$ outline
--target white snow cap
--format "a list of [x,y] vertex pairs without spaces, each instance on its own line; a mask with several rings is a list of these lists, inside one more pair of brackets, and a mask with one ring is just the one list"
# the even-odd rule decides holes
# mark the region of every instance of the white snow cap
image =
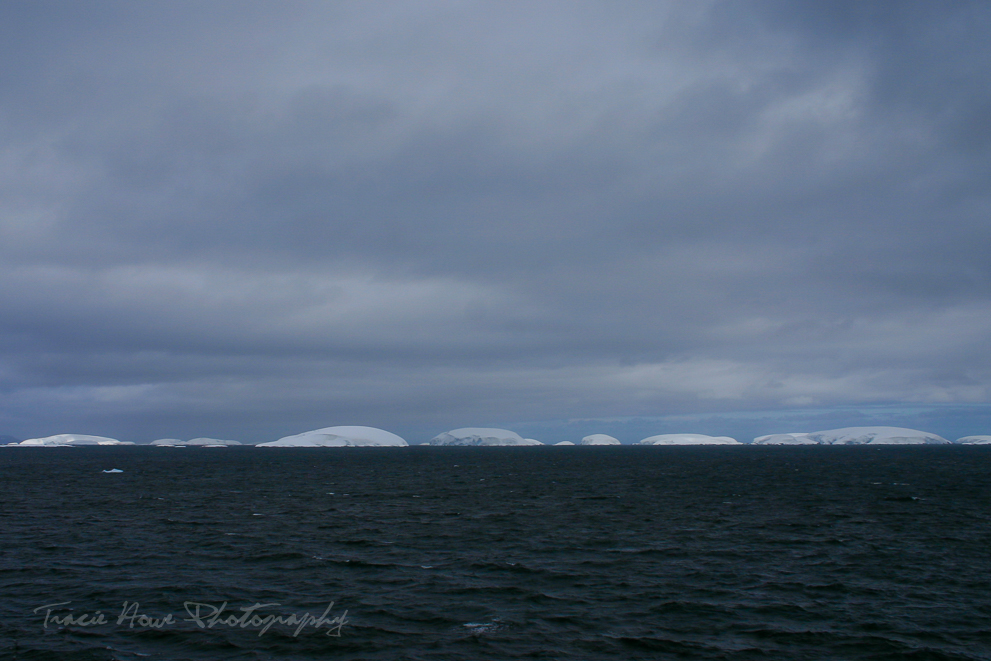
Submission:
[[766,435],[755,438],[753,442],[754,445],[814,445],[818,443],[810,438],[808,433],[786,433]]
[[258,444],[254,447],[407,447],[408,443],[404,439],[390,432],[375,428],[362,426],[336,426],[310,431],[295,435],[282,438],[276,441]]
[[931,444],[946,444],[950,442],[937,435],[921,431],[904,428],[876,426],[877,427],[854,427],[806,433],[794,433],[766,435],[755,438],[753,444],[758,445],[859,445],[870,444],[874,445]]
[[991,435],[975,435],[973,436],[967,436],[957,439],[955,442],[959,444],[963,444],[980,445],[991,444]]
[[208,447],[217,447],[238,446],[242,445],[239,441],[225,440],[201,437],[185,441],[177,439],[161,439],[151,442],[151,445],[162,447],[183,447],[187,446]]
[[716,437],[699,434],[665,434],[648,437],[635,444],[638,445],[743,445],[731,437],[720,436]]
[[525,439],[516,433],[505,429],[489,428],[463,428],[441,433],[426,444],[436,446],[525,446],[544,445],[539,441],[532,439]]
[[134,445],[134,443],[128,442],[123,442],[112,438],[88,435],[72,434],[60,434],[42,438],[29,439],[22,442],[18,445],[25,446],[56,447],[77,446],[105,446]]
[[159,439],[151,442],[150,445],[152,446],[165,447],[172,447],[185,445],[185,442],[179,439],[168,438],[164,439]]
[[619,445],[621,444],[619,440],[611,436],[604,434],[593,434],[583,438],[578,445]]
[[192,446],[214,447],[219,446],[235,446],[242,445],[240,442],[232,440],[225,440],[201,437],[192,439],[184,443],[185,445]]
[[562,442],[555,443],[554,446],[575,446],[574,442],[568,441],[560,441]]
[[950,444],[948,440],[934,434],[917,430],[895,427],[874,426],[870,427],[854,427],[808,433],[808,438],[817,443],[827,445],[858,445],[869,444],[876,445],[883,444],[887,445],[894,444],[898,445],[911,444]]

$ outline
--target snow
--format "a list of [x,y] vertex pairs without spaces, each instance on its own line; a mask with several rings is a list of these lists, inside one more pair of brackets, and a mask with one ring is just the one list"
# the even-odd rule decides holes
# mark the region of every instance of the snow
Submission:
[[743,445],[733,438],[722,436],[716,437],[699,434],[664,434],[646,438],[635,444],[638,445]]
[[946,439],[934,434],[922,431],[904,428],[880,426],[853,427],[806,433],[775,434],[757,437],[752,442],[756,445],[863,445],[944,444],[950,443]]
[[495,428],[461,428],[442,433],[426,443],[435,446],[525,446],[544,445],[539,441],[532,439],[525,439],[514,432],[508,430]]
[[976,435],[972,436],[968,436],[957,439],[955,443],[961,444],[980,445],[991,444],[991,435]]
[[575,443],[574,443],[570,441],[560,441],[562,442],[555,443],[554,446],[575,446]]
[[185,442],[179,439],[167,438],[165,439],[159,439],[151,442],[150,445],[154,446],[163,447],[172,447],[184,445]]
[[201,437],[199,438],[195,438],[185,442],[184,445],[191,446],[213,447],[218,446],[237,446],[242,445],[240,442],[232,440],[225,440]]
[[619,440],[611,436],[604,434],[593,434],[583,438],[578,445],[619,445],[621,444]]
[[238,446],[242,445],[239,441],[225,440],[201,437],[185,441],[171,438],[152,441],[150,445],[160,447],[185,447],[189,446],[202,447],[219,447]]
[[101,471],[104,473],[120,473],[124,472],[120,469],[113,468],[115,469],[105,470]]
[[935,444],[949,444],[949,441],[937,435],[922,431],[896,427],[875,426],[871,427],[852,427],[808,433],[808,438],[817,443],[827,445],[860,445],[869,444],[873,445]]
[[61,447],[84,446],[109,446],[134,445],[134,443],[121,441],[106,437],[76,434],[60,434],[41,438],[28,439],[18,444],[19,446],[32,447]]
[[800,432],[802,433],[786,433],[766,435],[755,438],[753,442],[754,445],[816,445],[818,443],[810,438],[808,433]]
[[305,432],[295,435],[282,438],[276,441],[258,444],[254,447],[407,447],[408,443],[400,437],[387,431],[371,427],[357,426],[336,426]]

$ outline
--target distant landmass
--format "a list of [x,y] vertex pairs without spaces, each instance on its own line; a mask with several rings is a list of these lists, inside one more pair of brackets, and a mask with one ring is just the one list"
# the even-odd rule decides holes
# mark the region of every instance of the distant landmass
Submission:
[[[742,443],[730,437],[690,433],[662,434],[648,437],[628,445],[645,446],[718,445],[991,445],[991,435],[970,435],[951,441],[933,433],[906,428],[883,426],[864,426],[809,432],[789,432],[764,435]],[[409,447],[406,440],[390,432],[378,428],[359,426],[338,426],[313,430],[253,446],[262,448],[275,447]],[[445,432],[419,445],[430,446],[545,446],[543,442],[522,436],[510,430],[494,428],[462,428]],[[59,447],[136,445],[135,443],[106,437],[78,434],[60,434],[52,436],[22,440],[10,435],[0,435],[0,447]],[[238,441],[201,437],[188,440],[161,438],[147,445],[159,447],[184,448],[190,447],[221,448],[244,445]],[[553,444],[559,446],[615,446],[624,444],[615,437],[600,433],[584,436],[579,442],[561,441]]]
[[362,426],[338,426],[314,430],[295,435],[282,438],[276,441],[259,444],[255,447],[266,448],[295,447],[408,447],[407,441],[390,432],[375,428]]
[[776,434],[754,438],[755,445],[915,445],[924,444],[949,444],[949,441],[935,434],[911,429],[895,427],[874,426],[872,427],[853,427],[807,433],[794,433]]
[[237,441],[201,437],[185,441],[169,438],[152,441],[149,445],[160,447],[219,447],[238,446],[242,444]]
[[534,439],[527,439],[512,431],[496,428],[461,428],[442,433],[422,445],[441,446],[538,446],[544,444]]

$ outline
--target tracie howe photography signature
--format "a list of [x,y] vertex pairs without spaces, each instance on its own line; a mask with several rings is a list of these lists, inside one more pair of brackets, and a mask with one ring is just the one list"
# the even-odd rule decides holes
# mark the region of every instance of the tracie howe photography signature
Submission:
[[124,601],[120,611],[110,615],[101,610],[81,612],[71,607],[71,600],[39,606],[32,611],[43,618],[42,628],[115,626],[128,628],[161,629],[189,623],[201,629],[229,628],[234,629],[257,630],[259,638],[276,625],[293,628],[291,636],[296,637],[309,626],[314,630],[323,630],[326,636],[340,637],[343,625],[348,624],[347,609],[336,615],[331,614],[336,602],[331,601],[319,616],[307,612],[271,612],[276,608],[281,607],[279,603],[256,603],[231,609],[226,601],[219,604],[193,601],[184,601],[183,606],[186,617],[176,617],[172,612],[154,614],[142,612],[139,602]]

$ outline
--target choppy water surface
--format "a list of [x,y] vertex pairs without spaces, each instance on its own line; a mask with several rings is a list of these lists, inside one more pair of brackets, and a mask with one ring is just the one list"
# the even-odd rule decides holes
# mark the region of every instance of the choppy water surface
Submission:
[[[416,448],[404,449],[187,449],[125,448],[21,449],[0,451],[0,659],[507,659],[991,659],[991,447]],[[266,632],[221,624],[200,630],[184,609],[184,601],[237,610],[258,603],[280,604],[258,612],[283,615],[307,612],[346,618],[335,638],[322,628],[275,625]],[[43,605],[69,601],[56,615],[103,612],[107,625],[45,627]],[[117,622],[125,601],[150,618],[173,614],[174,622],[153,629],[136,618]]]

